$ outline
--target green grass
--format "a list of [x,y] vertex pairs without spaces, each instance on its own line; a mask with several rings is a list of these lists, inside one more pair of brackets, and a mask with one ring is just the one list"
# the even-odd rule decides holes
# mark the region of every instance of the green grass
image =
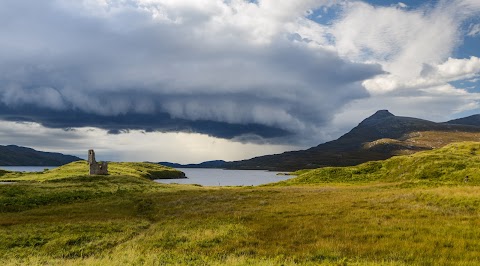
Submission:
[[328,167],[311,170],[302,170],[295,173],[298,177],[276,184],[280,185],[309,184],[338,182],[339,183],[353,183],[377,181],[386,181],[390,182],[403,181],[413,181],[420,182],[425,181],[431,184],[439,182],[445,184],[459,184],[465,182],[465,177],[468,176],[468,182],[472,184],[480,184],[480,149],[480,143],[474,142],[463,142],[448,145],[442,148],[430,151],[419,152],[412,155],[397,156],[383,161],[374,161],[350,167]]
[[[115,185],[105,182],[96,188],[106,193],[95,197],[53,202],[47,205],[40,205],[18,212],[9,211],[0,213],[0,260],[8,264],[105,265],[153,265],[162,264],[185,265],[272,265],[363,264],[380,265],[440,264],[473,265],[480,263],[480,222],[477,215],[480,210],[480,187],[464,186],[431,188],[404,186],[400,183],[377,183],[365,185],[343,186],[232,188],[224,189],[152,184],[146,187],[142,184],[132,185],[121,181],[124,190],[115,190]],[[61,182],[58,190],[64,190],[66,186],[80,188],[84,183],[75,181]],[[29,199],[34,201],[37,187],[27,187],[24,192],[31,195]],[[51,187],[49,193],[53,193],[57,188]]]
[[[401,161],[377,162],[344,170],[328,170],[330,178],[311,184],[303,184],[276,186],[222,188],[159,184],[134,175],[75,176],[38,181],[21,181],[14,184],[0,185],[0,260],[5,265],[480,265],[480,188],[475,180],[465,183],[447,175],[459,171],[473,171],[478,143],[462,143],[416,157],[394,158]],[[419,173],[431,171],[419,169],[414,161],[442,165],[443,177],[420,178]],[[405,167],[402,178],[388,177],[360,179],[356,182],[347,182],[349,174],[361,176],[374,176],[377,172],[396,173],[400,165]],[[452,164],[442,164],[447,156]]]
[[[108,166],[110,175],[114,176],[121,175],[126,175],[139,178],[154,179],[162,179],[181,178],[185,177],[184,173],[173,168],[151,163],[121,162],[109,162]],[[88,176],[89,172],[89,167],[87,161],[77,161],[49,170],[43,172],[35,173],[7,172],[8,171],[0,172],[0,181],[43,181],[68,178],[71,177],[84,176]]]

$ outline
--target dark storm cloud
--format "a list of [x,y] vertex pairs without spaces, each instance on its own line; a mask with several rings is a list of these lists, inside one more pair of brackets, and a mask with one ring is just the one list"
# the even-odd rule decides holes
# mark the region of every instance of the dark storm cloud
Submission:
[[[309,136],[328,121],[337,110],[352,100],[369,96],[359,83],[382,72],[380,66],[354,63],[343,60],[333,51],[288,37],[289,32],[282,27],[286,22],[273,17],[257,25],[236,25],[233,15],[222,9],[232,8],[229,3],[216,3],[222,8],[209,10],[193,7],[189,8],[168,6],[159,1],[154,4],[146,4],[139,0],[105,5],[92,1],[33,1],[5,0],[0,5],[0,31],[2,35],[0,45],[0,118],[13,121],[35,121],[52,128],[97,127],[116,133],[132,129],[168,132],[196,132],[229,139],[256,139],[244,136],[256,136],[286,140],[285,136]],[[251,35],[267,22],[278,27],[267,28],[263,34]]]
[[37,122],[47,127],[69,130],[73,127],[95,127],[107,130],[112,134],[118,134],[126,132],[129,130],[142,130],[148,132],[156,131],[165,132],[195,132],[205,134],[216,137],[231,139],[238,136],[248,134],[254,134],[264,138],[275,138],[287,136],[289,132],[279,129],[258,124],[233,124],[211,121],[192,121],[181,119],[173,119],[166,113],[144,114],[133,114],[129,113],[113,116],[104,116],[77,111],[71,111],[59,112],[40,108],[30,107],[14,110],[0,104],[0,119],[8,121],[21,122]]

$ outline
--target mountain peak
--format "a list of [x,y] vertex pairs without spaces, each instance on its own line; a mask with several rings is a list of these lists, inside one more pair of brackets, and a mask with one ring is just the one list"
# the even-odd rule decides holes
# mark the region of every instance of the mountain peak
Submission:
[[388,117],[392,117],[396,115],[394,115],[387,110],[378,110],[376,113],[366,119],[382,119]]
[[261,156],[247,160],[227,163],[226,168],[235,169],[264,169],[281,171],[288,170],[309,169],[330,166],[336,166],[357,165],[368,161],[381,160],[400,154],[410,154],[419,151],[437,148],[451,142],[464,141],[478,141],[478,135],[480,131],[480,115],[455,120],[444,123],[439,123],[412,117],[395,116],[387,110],[380,110],[364,120],[349,132],[337,139],[319,145],[306,150],[287,152],[275,155]]
[[395,115],[394,115],[387,110],[379,110],[369,117],[363,120],[360,124],[362,126],[374,124],[386,118],[393,117],[395,117]]

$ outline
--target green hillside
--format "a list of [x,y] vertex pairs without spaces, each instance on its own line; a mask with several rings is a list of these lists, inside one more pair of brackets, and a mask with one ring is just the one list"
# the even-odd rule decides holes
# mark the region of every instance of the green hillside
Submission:
[[[151,163],[123,162],[110,162],[108,166],[110,175],[115,176],[130,176],[149,179],[166,179],[185,178],[184,173],[173,168]],[[87,161],[76,161],[63,166],[42,172],[36,173],[31,173],[9,172],[8,171],[0,172],[0,181],[28,181],[43,181],[61,179],[81,176],[85,176],[89,174],[89,167]]]
[[350,167],[328,167],[311,170],[303,170],[295,172],[298,176],[295,178],[279,183],[279,185],[310,184],[332,182],[356,182],[381,181],[396,181],[423,180],[452,183],[464,183],[467,176],[470,183],[480,183],[480,142],[461,142],[448,145],[442,148],[430,151],[421,152],[411,155],[396,156],[384,161],[373,161]]

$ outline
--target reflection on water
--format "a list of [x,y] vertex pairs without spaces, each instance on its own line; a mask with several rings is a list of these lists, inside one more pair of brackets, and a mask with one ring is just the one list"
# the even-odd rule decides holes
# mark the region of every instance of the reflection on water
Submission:
[[7,171],[26,172],[41,172],[45,170],[46,169],[52,169],[57,167],[59,166],[0,166],[0,169],[7,170]]
[[186,179],[159,179],[154,181],[161,183],[195,184],[198,184],[204,186],[253,186],[282,181],[293,177],[292,176],[284,175],[277,175],[278,172],[272,172],[260,170],[229,170],[217,169],[195,168],[178,168],[178,170],[183,171],[188,178]]

